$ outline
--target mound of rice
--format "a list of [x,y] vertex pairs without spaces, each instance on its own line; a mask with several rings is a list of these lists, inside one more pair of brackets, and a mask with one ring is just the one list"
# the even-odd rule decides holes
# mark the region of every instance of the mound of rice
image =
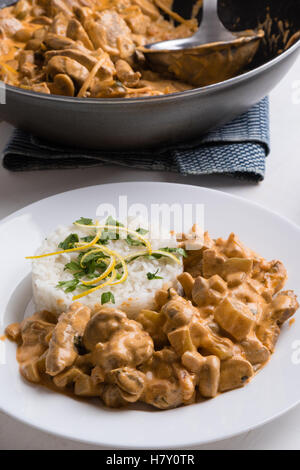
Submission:
[[[126,281],[115,286],[107,286],[78,300],[92,309],[99,307],[102,293],[109,291],[115,296],[115,306],[120,308],[127,313],[130,317],[134,317],[142,308],[153,309],[155,292],[164,287],[171,287],[178,288],[177,276],[183,271],[182,264],[178,264],[166,256],[159,259],[148,259],[144,257],[140,257],[128,264],[129,275]],[[48,310],[59,314],[65,311],[71,305],[73,296],[82,293],[82,290],[78,289],[71,293],[66,293],[61,288],[57,288],[58,282],[73,280],[73,275],[68,271],[64,270],[66,264],[77,258],[79,252],[58,255],[34,260],[32,264],[32,278],[34,302],[37,310]],[[91,229],[72,226],[60,226],[51,234],[46,239],[36,253],[38,255],[58,251],[58,245],[72,233],[77,233],[80,238],[91,234]],[[163,233],[162,229],[150,228],[140,221],[128,221],[128,226],[134,230],[140,227],[147,228],[150,233],[144,236],[151,242],[153,250],[168,247],[173,248],[177,247],[176,239],[168,233]],[[123,238],[119,240],[110,240],[106,246],[116,251],[123,256],[142,251],[144,247],[129,246]],[[147,273],[155,273],[158,269],[162,279],[148,280]]]

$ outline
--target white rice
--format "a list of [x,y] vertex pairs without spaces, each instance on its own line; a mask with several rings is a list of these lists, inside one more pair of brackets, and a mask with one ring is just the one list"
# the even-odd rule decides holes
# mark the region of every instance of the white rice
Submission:
[[[103,292],[111,292],[115,299],[115,306],[120,308],[133,317],[143,308],[154,309],[154,296],[156,291],[164,287],[173,287],[178,288],[177,276],[182,272],[182,264],[178,264],[166,257],[151,260],[144,257],[140,257],[128,264],[129,278],[123,283],[113,286],[105,287],[78,300],[93,309],[101,305],[101,296]],[[64,270],[66,264],[77,258],[79,253],[74,252],[34,260],[32,264],[32,278],[34,302],[37,310],[48,310],[59,314],[65,311],[71,305],[73,296],[82,293],[82,289],[77,289],[71,293],[66,293],[60,288],[56,288],[59,282],[73,279],[72,273]],[[70,233],[77,233],[80,238],[91,234],[91,229],[72,226],[59,226],[43,243],[37,251],[36,255],[59,251],[58,246]],[[177,246],[176,239],[168,233],[162,233],[161,226],[158,232],[152,225],[150,233],[144,236],[151,242],[153,250],[168,247],[173,248]],[[126,241],[121,240],[111,240],[106,246],[116,251],[124,256],[144,250],[142,246],[129,246]],[[140,227],[149,229],[145,223],[136,220],[127,222],[129,227],[134,230]],[[148,280],[147,273],[155,273],[158,268],[158,275],[164,279]],[[109,307],[113,304],[105,304]]]

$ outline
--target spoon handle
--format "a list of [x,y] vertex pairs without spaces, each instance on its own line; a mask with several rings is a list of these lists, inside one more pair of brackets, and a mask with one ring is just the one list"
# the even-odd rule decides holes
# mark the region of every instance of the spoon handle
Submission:
[[203,0],[202,21],[199,29],[195,36],[200,35],[202,38],[205,37],[207,42],[213,42],[226,39],[226,36],[231,36],[231,34],[223,25],[219,18],[218,13],[218,0]]

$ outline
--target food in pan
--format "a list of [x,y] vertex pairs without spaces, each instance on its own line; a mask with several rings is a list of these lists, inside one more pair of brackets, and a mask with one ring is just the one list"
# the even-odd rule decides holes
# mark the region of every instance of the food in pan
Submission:
[[[49,260],[59,257],[68,271],[71,263],[78,263],[76,270],[72,270],[74,279],[83,285],[81,294],[74,295],[74,302],[70,302],[63,313],[53,310],[43,309],[42,299],[38,297],[40,311],[18,324],[12,324],[5,329],[7,336],[18,343],[17,357],[22,376],[30,382],[44,385],[58,391],[79,397],[100,398],[106,406],[116,408],[126,406],[139,401],[163,410],[191,404],[246,385],[268,362],[274,350],[283,324],[294,315],[299,306],[294,291],[283,290],[287,279],[286,269],[280,261],[267,261],[242,244],[233,232],[227,239],[212,239],[195,225],[189,234],[179,234],[175,245],[156,248],[149,234],[137,229],[133,233],[116,221],[108,220],[107,224],[98,224],[89,219],[80,219],[79,223],[92,233],[83,237],[57,241],[57,251],[72,250],[72,256],[81,258],[70,261],[65,254],[46,253]],[[136,311],[125,312],[121,305],[114,303],[119,294],[114,285],[116,278],[130,294],[134,284],[148,283],[153,295],[153,308],[139,305]],[[127,236],[139,254],[145,253],[129,261],[119,245],[127,242]],[[95,284],[99,298],[98,306],[89,300],[87,278]],[[91,280],[86,270],[90,253],[102,249],[101,256],[91,268]],[[174,282],[175,269],[168,280],[166,268],[168,264],[177,268],[179,285],[170,287],[169,281]],[[139,282],[130,264],[138,266],[140,256],[147,258],[147,268],[139,265]],[[60,282],[55,289],[67,288]],[[114,231],[115,238],[107,236]],[[121,232],[126,238],[120,241]],[[50,247],[55,240],[51,238]],[[167,280],[166,285],[159,285]]]
[[[16,5],[2,9],[0,13],[0,78],[8,84],[43,93],[82,97],[94,97],[101,98],[154,96],[181,91],[192,88],[187,84],[167,79],[147,69],[143,54],[135,52],[139,46],[158,41],[191,36],[196,30],[198,25],[196,19],[185,20],[170,10],[172,2],[163,0],[20,0]],[[166,11],[169,15],[167,20],[163,15]]]
[[145,45],[159,41],[191,37],[198,28],[197,16],[203,2],[195,2],[191,19],[184,19],[172,10],[173,0],[19,0],[15,6],[7,7],[0,11],[0,78],[8,84],[42,93],[81,97],[112,98],[123,98],[164,95],[214,83],[225,80],[239,73],[248,66],[257,51],[263,32],[258,35],[248,31],[246,35],[254,38],[240,37],[236,45],[231,47],[217,45],[215,50],[212,44],[207,52],[195,50],[184,58],[177,54],[172,58],[168,53],[156,58],[145,53]]

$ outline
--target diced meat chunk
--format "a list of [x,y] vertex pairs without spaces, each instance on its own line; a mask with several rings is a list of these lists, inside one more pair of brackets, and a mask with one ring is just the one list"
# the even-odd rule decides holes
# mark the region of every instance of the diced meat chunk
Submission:
[[85,22],[85,28],[92,42],[95,49],[101,48],[107,52],[120,58],[125,59],[133,55],[135,48],[134,42],[131,37],[131,32],[123,18],[116,12],[112,10],[106,10],[98,14],[97,20],[89,19]]
[[23,28],[23,24],[18,20],[16,18],[8,17],[6,18],[0,18],[0,28],[4,33],[6,36],[11,38],[15,35],[17,31]]
[[198,385],[199,391],[202,396],[206,398],[212,398],[218,395],[218,391],[220,379],[220,359],[215,356],[209,356],[205,358],[205,362],[200,370],[198,377]]
[[215,311],[214,316],[215,321],[219,324],[221,328],[231,335],[232,337],[238,341],[241,341],[246,338],[252,329],[254,325],[255,320],[253,315],[250,309],[243,303],[233,298],[225,298],[221,304],[217,307]]
[[17,342],[17,343],[21,341],[22,337],[21,327],[19,323],[13,323],[6,327],[5,332],[6,336],[13,341]]
[[213,275],[210,279],[206,279],[200,276],[196,278],[193,287],[192,292],[192,296],[193,300],[197,306],[201,307],[211,305],[218,305],[222,300],[227,293],[227,286],[225,281],[218,275]]
[[249,258],[229,258],[229,259],[225,261],[222,272],[222,275],[226,280],[229,275],[231,275],[235,273],[245,273],[249,275],[251,275],[252,270],[253,266],[253,260]]
[[169,340],[171,345],[179,356],[181,356],[187,351],[196,351],[196,349],[192,341],[190,331],[188,326],[184,326],[179,328],[178,328],[170,332],[169,331],[168,338]]
[[19,363],[24,363],[40,358],[47,349],[48,348],[49,340],[54,328],[53,317],[49,312],[43,311],[37,313],[23,321],[21,325],[22,342],[17,351],[17,358]]
[[71,306],[69,311],[61,315],[55,328],[49,345],[49,350],[46,359],[46,372],[51,376],[56,376],[68,367],[72,366],[78,354],[75,344],[76,337],[81,337],[90,318],[91,312],[89,308],[78,303],[71,304]]
[[220,359],[215,356],[203,356],[197,352],[186,352],[182,357],[182,362],[185,367],[196,375],[199,391],[202,397],[208,398],[212,398],[216,396],[218,392],[220,377]]
[[199,348],[207,354],[215,355],[222,360],[232,357],[233,353],[233,343],[229,339],[221,337],[211,331],[211,329],[196,318],[194,318],[190,325],[190,331],[192,340],[197,349]]
[[241,342],[241,345],[245,353],[246,358],[252,365],[263,364],[267,362],[270,356],[269,350],[255,337],[251,337],[247,338]]
[[217,274],[220,276],[222,275],[223,269],[225,262],[225,261],[224,257],[220,255],[213,249],[208,249],[210,250],[206,250],[203,252],[203,256],[202,267],[203,275],[205,278],[209,278]]
[[114,369],[122,368],[127,366],[132,367],[138,366],[149,359],[153,352],[153,341],[147,332],[143,330],[140,324],[133,320],[129,320],[124,312],[112,308],[103,308],[96,314],[91,319],[86,328],[83,339],[84,344],[88,350],[92,350],[93,362],[94,366],[99,366],[107,373]]
[[274,299],[272,303],[272,307],[271,320],[275,322],[280,326],[281,326],[290,318],[294,315],[299,307],[299,302],[298,304],[297,298],[293,291],[283,291],[278,294]]
[[83,337],[83,342],[88,351],[92,351],[96,344],[100,342],[103,343],[109,341],[111,336],[122,328],[122,324],[126,321],[126,314],[120,310],[111,308],[106,308],[104,307],[94,314],[88,323],[85,330]]

